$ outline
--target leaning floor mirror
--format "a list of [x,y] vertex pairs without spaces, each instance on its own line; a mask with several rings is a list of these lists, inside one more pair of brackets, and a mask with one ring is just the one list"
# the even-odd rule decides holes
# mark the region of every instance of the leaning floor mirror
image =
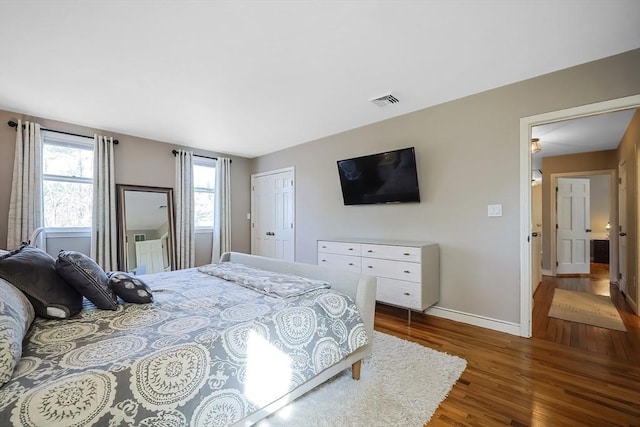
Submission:
[[118,200],[118,221],[119,269],[138,275],[171,270],[175,269],[175,245],[173,199],[173,189],[169,188],[141,186],[118,184],[117,188]]

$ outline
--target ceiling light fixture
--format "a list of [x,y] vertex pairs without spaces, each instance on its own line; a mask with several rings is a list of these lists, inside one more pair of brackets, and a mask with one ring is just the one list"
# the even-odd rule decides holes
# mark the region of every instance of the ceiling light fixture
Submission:
[[534,154],[540,152],[542,148],[540,142],[539,138],[532,138],[531,141],[531,153]]
[[541,184],[542,182],[542,171],[539,169],[533,169],[531,175],[531,183],[532,187],[534,187]]

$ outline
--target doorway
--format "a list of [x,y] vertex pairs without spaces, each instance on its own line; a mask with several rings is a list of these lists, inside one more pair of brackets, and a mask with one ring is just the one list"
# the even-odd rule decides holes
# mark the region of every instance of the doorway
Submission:
[[[533,288],[532,284],[531,239],[531,187],[532,155],[531,149],[532,127],[544,124],[560,122],[575,118],[591,116],[604,113],[638,108],[640,104],[640,94],[628,97],[576,107],[523,118],[520,121],[520,189],[521,215],[520,219],[521,263],[521,271],[520,335],[524,337],[530,337],[532,333]],[[613,252],[617,261],[617,246]]]

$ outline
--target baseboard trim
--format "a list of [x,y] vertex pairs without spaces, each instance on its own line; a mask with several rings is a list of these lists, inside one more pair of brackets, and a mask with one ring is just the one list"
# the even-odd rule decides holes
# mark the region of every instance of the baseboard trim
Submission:
[[542,274],[542,275],[547,276],[553,276],[553,274],[552,270],[547,270],[543,269],[541,270]]
[[625,299],[632,309],[634,313],[636,313],[637,316],[639,314],[638,309],[638,307],[635,302],[631,299],[629,295],[625,293],[623,293],[625,297]]
[[483,316],[468,313],[446,308],[434,306],[428,309],[424,312],[427,314],[480,327],[510,334],[520,336],[521,332],[520,324],[495,319]]

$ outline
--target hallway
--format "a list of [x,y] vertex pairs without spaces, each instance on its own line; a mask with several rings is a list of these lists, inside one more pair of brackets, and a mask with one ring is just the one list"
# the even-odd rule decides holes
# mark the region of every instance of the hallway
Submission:
[[[624,299],[617,286],[610,284],[608,264],[591,263],[591,270],[592,274],[588,277],[561,277],[543,276],[542,281],[534,295],[534,305],[532,321],[532,333],[533,337],[577,348],[626,360],[640,362],[640,317],[636,316]],[[610,296],[620,315],[628,332],[623,332],[552,318],[548,316],[555,288],[591,293],[598,295]]]

